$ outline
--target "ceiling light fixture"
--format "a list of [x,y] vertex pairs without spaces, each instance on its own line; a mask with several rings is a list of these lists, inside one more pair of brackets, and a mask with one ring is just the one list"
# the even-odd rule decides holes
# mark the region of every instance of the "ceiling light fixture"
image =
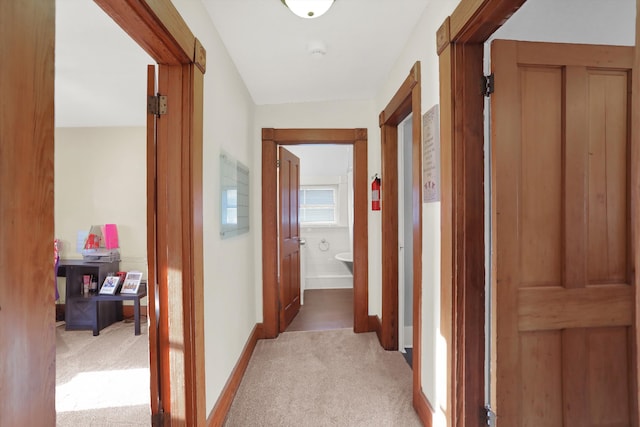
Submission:
[[336,0],[281,0],[283,4],[297,16],[308,19],[312,18],[316,18],[327,12],[334,2]]

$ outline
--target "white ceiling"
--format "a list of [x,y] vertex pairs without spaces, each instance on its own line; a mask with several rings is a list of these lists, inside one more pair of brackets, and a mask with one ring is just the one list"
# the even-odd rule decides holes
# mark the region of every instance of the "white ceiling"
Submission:
[[[295,16],[278,0],[203,0],[216,27],[249,90],[256,105],[335,100],[371,99],[385,78],[430,0],[337,0],[325,15],[314,19],[305,19]],[[321,41],[326,47],[326,54],[320,57],[312,56],[308,51],[308,44]]]
[[57,127],[124,126],[143,126],[146,120],[146,93],[147,65],[155,63],[123,30],[92,1],[64,0],[56,0],[55,88],[55,122]]
[[[325,15],[311,20],[296,17],[278,0],[190,0],[203,2],[256,105],[334,100],[371,99],[379,88],[430,0],[338,0]],[[56,0],[56,127],[96,126],[139,126],[145,123],[146,65],[154,62],[92,1]],[[327,54],[320,57],[310,56],[307,44],[319,41],[325,43]]]

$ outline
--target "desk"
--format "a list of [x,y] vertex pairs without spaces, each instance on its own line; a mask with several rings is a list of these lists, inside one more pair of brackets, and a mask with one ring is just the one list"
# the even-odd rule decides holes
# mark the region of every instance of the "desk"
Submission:
[[58,276],[66,277],[65,304],[65,330],[92,330],[96,336],[99,330],[123,318],[122,309],[122,300],[115,301],[99,300],[94,302],[95,295],[83,296],[82,291],[83,283],[83,275],[88,274],[96,276],[99,288],[108,274],[119,271],[119,262],[92,262],[76,259],[61,259],[58,270]]
[[141,283],[137,294],[122,294],[108,295],[104,294],[100,295],[91,295],[88,299],[95,303],[95,316],[93,334],[95,336],[99,335],[98,322],[100,307],[100,302],[111,301],[124,301],[129,300],[134,302],[134,331],[135,335],[141,335],[140,326],[140,299],[147,295],[146,287],[146,283]]

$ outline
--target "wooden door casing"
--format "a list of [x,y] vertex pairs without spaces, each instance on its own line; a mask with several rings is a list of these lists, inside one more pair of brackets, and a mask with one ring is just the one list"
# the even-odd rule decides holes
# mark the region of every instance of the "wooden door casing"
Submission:
[[300,159],[284,148],[280,146],[279,151],[279,223],[279,263],[280,325],[280,332],[284,332],[300,309],[300,239],[299,216],[299,195]]
[[631,254],[630,177],[630,96],[633,47],[623,47],[496,41],[492,45],[492,68],[499,87],[491,99],[492,123],[493,253],[493,365],[492,389],[499,426],[624,426],[635,425],[633,348],[634,292]]
[[159,380],[151,384],[155,425],[170,423],[174,425],[205,425],[206,409],[204,375],[204,303],[202,197],[203,86],[206,69],[206,52],[171,2],[93,0],[158,63],[158,91],[170,98],[168,112],[156,121],[156,146],[148,148],[148,159],[155,162],[155,178],[148,176],[148,180],[156,179],[148,185],[147,204],[147,219],[155,215],[155,230],[149,230],[154,224],[148,222],[149,294],[159,296],[159,321],[151,320],[150,345],[154,340],[158,348],[150,348],[150,357],[157,360]]

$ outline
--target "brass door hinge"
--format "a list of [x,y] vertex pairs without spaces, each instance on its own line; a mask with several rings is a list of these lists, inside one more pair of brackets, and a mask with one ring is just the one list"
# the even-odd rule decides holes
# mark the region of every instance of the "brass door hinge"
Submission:
[[167,113],[167,102],[168,104],[167,96],[158,95],[152,96],[148,96],[148,113],[153,114],[157,116],[163,115]]

